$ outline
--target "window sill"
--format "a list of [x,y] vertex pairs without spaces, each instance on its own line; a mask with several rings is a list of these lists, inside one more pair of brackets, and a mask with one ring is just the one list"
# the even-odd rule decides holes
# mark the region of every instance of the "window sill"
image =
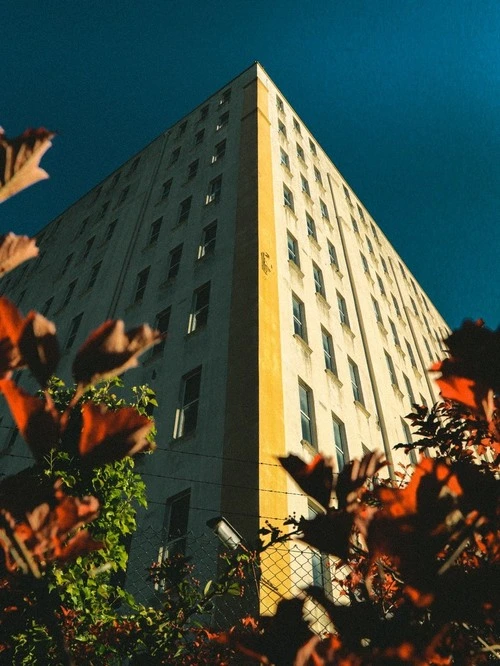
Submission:
[[135,301],[129,305],[125,308],[125,313],[127,313],[142,305],[143,301],[143,299],[141,299],[136,301]]
[[413,366],[412,365],[412,369],[415,375],[419,381],[422,377],[422,375],[421,373],[418,369],[417,367]]
[[337,275],[340,278],[338,279],[343,279],[343,274],[337,266],[333,264],[331,264],[333,270]]
[[184,434],[179,436],[174,437],[170,440],[169,445],[172,446],[177,443],[181,443],[187,442],[195,438],[196,436],[196,429],[191,432],[185,435]]
[[321,247],[317,240],[317,239],[310,235],[308,235],[309,240],[311,244],[314,248],[315,247],[318,252],[321,251]]
[[188,332],[184,336],[186,340],[194,338],[201,334],[206,328],[208,326],[205,324],[197,326],[198,327],[193,330]]
[[368,271],[364,271],[365,275],[367,279],[371,284],[372,286],[374,285],[374,281],[372,277]]
[[325,368],[325,374],[339,387],[337,388],[342,388],[343,384],[339,379],[337,375],[331,370],[329,368]]
[[308,355],[311,355],[313,351],[309,346],[305,340],[299,335],[295,333],[294,332],[293,336],[303,349]]
[[297,274],[297,276],[301,279],[305,278],[304,277],[304,273],[302,272],[300,268],[293,260],[289,259],[288,261],[290,269]]
[[341,326],[345,333],[347,333],[353,340],[355,336],[355,334],[347,324],[343,322],[341,322]]
[[377,325],[381,333],[386,337],[387,337],[388,333],[387,329],[384,326],[380,321],[377,321]]
[[309,452],[311,456],[315,457],[318,453],[318,449],[312,443],[307,440],[303,439],[301,439],[300,443],[305,450]]
[[370,418],[371,415],[366,408],[360,401],[356,400],[354,400],[354,404],[356,407],[358,409],[364,414],[367,419]]
[[293,174],[288,166],[282,163],[281,162],[281,166],[289,178],[293,179]]
[[157,245],[157,241],[153,241],[155,242],[149,243],[142,248],[141,253],[144,254],[148,252],[149,250]]
[[293,217],[296,221],[298,220],[297,216],[292,208],[286,204],[283,204],[283,208],[285,209],[285,213]]
[[302,193],[306,201],[310,206],[314,206],[314,202],[311,196],[311,194],[304,190],[302,190]]
[[318,301],[321,306],[329,310],[332,309],[330,305],[327,301],[324,295],[317,291],[315,293],[317,301]]
[[175,275],[174,277],[168,278],[162,282],[160,283],[159,288],[163,290],[169,288],[175,281]]
[[211,249],[213,250],[205,251],[205,253],[198,257],[195,263],[195,267],[201,265],[215,255],[215,249]]
[[406,354],[403,350],[399,344],[395,344],[396,349],[399,354],[403,360],[406,358]]
[[398,385],[397,385],[393,383],[391,384],[394,391],[394,392],[400,400],[403,400],[404,396]]

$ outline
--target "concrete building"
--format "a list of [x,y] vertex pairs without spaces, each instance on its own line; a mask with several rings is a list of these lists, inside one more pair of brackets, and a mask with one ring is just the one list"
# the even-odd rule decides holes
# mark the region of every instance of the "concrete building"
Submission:
[[[253,64],[105,179],[39,233],[40,258],[20,267],[0,283],[0,289],[25,312],[34,307],[57,323],[63,354],[58,374],[69,381],[72,356],[90,331],[107,318],[123,318],[129,328],[146,321],[169,333],[166,341],[144,357],[142,367],[127,374],[127,384],[149,383],[158,393],[158,451],[139,465],[149,488],[150,508],[141,521],[165,533],[157,548],[166,552],[173,538],[201,531],[207,519],[223,513],[246,538],[253,539],[266,519],[274,520],[314,510],[277,464],[276,456],[293,453],[310,460],[318,451],[334,458],[339,469],[350,458],[362,456],[366,450],[382,449],[389,461],[409,463],[404,453],[395,454],[391,446],[410,437],[404,419],[412,402],[431,404],[438,397],[425,371],[440,355],[440,341],[449,329],[375,221],[260,64]],[[2,471],[8,474],[28,464],[27,453],[5,413],[1,433]]]

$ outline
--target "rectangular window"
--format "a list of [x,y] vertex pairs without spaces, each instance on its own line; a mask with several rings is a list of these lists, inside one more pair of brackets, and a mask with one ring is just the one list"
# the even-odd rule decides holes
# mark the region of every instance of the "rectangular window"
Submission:
[[73,280],[68,286],[62,306],[63,307],[65,307],[69,302],[75,289],[77,282],[77,280]]
[[68,255],[65,260],[61,271],[61,275],[64,275],[67,271],[71,263],[73,257],[73,253],[72,253]]
[[329,220],[329,214],[328,209],[325,203],[322,199],[319,200],[320,204],[320,208],[321,214],[323,219]]
[[376,241],[378,242],[378,236],[377,231],[373,223],[370,223],[372,234]]
[[[168,333],[171,311],[171,307],[168,307],[156,315],[155,322],[155,329],[160,331],[161,334],[165,336]],[[166,338],[164,337],[159,343],[153,346],[152,351],[152,355],[157,355],[162,353],[164,349],[166,342]]]
[[83,317],[83,313],[80,314],[73,318],[71,322],[70,327],[66,341],[65,348],[66,350],[70,348],[73,344]]
[[163,560],[177,556],[185,555],[187,548],[187,538],[189,521],[190,505],[190,490],[185,490],[167,500],[165,512],[165,531],[167,542],[161,549],[159,559]]
[[351,383],[354,400],[358,402],[363,405],[364,403],[363,396],[360,379],[358,366],[348,357],[348,361]]
[[216,132],[221,130],[228,125],[229,119],[229,113],[228,111],[220,115],[216,128]]
[[151,224],[149,238],[149,245],[155,244],[158,240],[161,228],[162,222],[162,217],[160,217]]
[[227,89],[222,95],[220,99],[219,100],[219,106],[229,103],[231,96],[231,89]]
[[402,276],[405,280],[407,279],[405,270],[400,261],[399,264],[399,265]]
[[356,219],[351,215],[351,222],[353,230],[356,234],[359,234],[359,229],[358,224]]
[[293,121],[293,126],[295,131],[299,134],[301,134],[301,128],[300,124],[294,116]]
[[200,110],[200,114],[199,119],[200,121],[205,120],[208,116],[209,111],[209,107],[210,106],[206,105]]
[[198,251],[198,259],[213,253],[215,248],[216,242],[217,225],[217,221],[213,221],[203,229],[201,239],[200,245]]
[[138,302],[142,301],[146,288],[148,280],[149,275],[150,267],[147,267],[138,274],[136,284],[136,288],[134,298],[134,303],[138,303]]
[[422,312],[422,318],[423,316],[424,323],[429,334],[430,335],[432,335],[431,329],[430,328],[429,323],[426,316]]
[[41,314],[45,316],[47,316],[49,312],[51,306],[54,299],[54,297],[50,297],[45,303],[41,311]]
[[391,383],[393,386],[398,387],[398,383],[396,374],[393,362],[391,357],[385,350],[384,352],[385,356],[390,378]]
[[410,380],[409,379],[405,374],[403,374],[406,390],[408,397],[410,405],[411,406],[416,403],[415,399]]
[[424,344],[426,348],[427,353],[430,361],[433,361],[433,354],[429,344],[426,338],[423,338]]
[[293,195],[290,189],[284,184],[283,183],[283,188],[284,206],[288,207],[289,208],[293,211],[294,211],[294,204]]
[[[99,219],[103,219],[105,216],[109,207],[110,203],[109,201],[107,202],[105,202],[102,206],[99,215]],[[120,197],[118,201],[118,203],[121,203],[121,199],[122,195],[120,195]]]
[[307,235],[317,241],[317,237],[316,226],[314,221],[312,217],[307,213],[306,214],[306,221]]
[[303,192],[310,197],[310,189],[309,184],[306,178],[301,174],[301,184],[302,192]]
[[314,447],[315,444],[314,419],[314,412],[312,390],[303,383],[299,381],[299,399],[301,423],[301,430],[302,440],[307,442]]
[[206,204],[216,203],[220,200],[222,188],[222,175],[219,175],[209,183],[208,193],[206,199]]
[[294,334],[298,335],[305,341],[307,341],[307,333],[305,315],[304,305],[302,301],[292,294],[292,308],[293,316]]
[[378,274],[376,276],[380,292],[382,296],[386,296],[386,293],[384,285],[382,280]]
[[364,254],[360,252],[361,261],[362,261],[363,270],[366,274],[370,275],[369,265],[367,260]]
[[180,137],[184,135],[186,131],[187,125],[187,120],[185,120],[179,125],[178,132],[178,137]]
[[373,244],[372,243],[368,236],[365,236],[365,238],[368,250],[370,254],[374,254]]
[[224,140],[216,144],[214,153],[212,157],[212,163],[214,163],[220,160],[224,157],[226,149],[226,141],[224,138]]
[[95,240],[95,236],[94,236],[87,241],[82,258],[85,259],[87,258],[92,248],[93,244]]
[[337,467],[337,471],[340,473],[349,459],[347,441],[345,431],[345,427],[342,421],[341,421],[332,414],[333,441],[335,449]]
[[206,283],[194,291],[192,305],[187,332],[192,333],[197,330],[206,326],[208,318],[210,294],[210,282]]
[[392,298],[395,311],[397,317],[401,318],[401,312],[398,301],[394,295],[392,295]]
[[162,190],[161,199],[163,200],[167,199],[170,193],[173,180],[171,177],[169,180],[165,181],[162,185]]
[[389,318],[389,323],[391,330],[394,344],[398,347],[400,347],[400,342],[398,334],[397,329],[393,321]]
[[344,184],[343,186],[343,190],[345,198],[350,202],[351,200],[350,193],[348,189]]
[[287,136],[287,132],[286,127],[282,121],[280,120],[278,120],[278,133],[282,135],[285,139]]
[[276,96],[276,103],[278,111],[283,113],[284,111],[284,104],[282,99],[277,95]]
[[129,176],[133,174],[136,170],[140,162],[141,157],[137,157],[133,162],[127,175]]
[[183,247],[181,243],[180,245],[174,248],[170,253],[169,267],[167,277],[167,279],[173,279],[178,274],[182,255],[182,249]]
[[[403,431],[404,443],[412,444],[412,436],[410,428],[407,422],[401,417],[402,431]],[[418,463],[417,454],[415,449],[411,449],[408,454],[411,462],[414,466]]]
[[312,140],[310,138],[309,140],[309,147],[312,154],[316,156],[317,154],[316,146]]
[[300,267],[300,262],[298,246],[297,240],[288,232],[287,235],[288,259],[293,262],[296,266]]
[[197,159],[189,164],[188,168],[187,179],[188,181],[191,180],[195,178],[197,174],[199,162],[199,160]]
[[92,289],[95,284],[100,268],[102,264],[102,261],[93,266],[87,286],[87,289]]
[[322,336],[322,341],[324,356],[325,368],[335,374],[337,374],[336,364],[334,355],[333,342],[330,334],[322,326],[321,330]]
[[172,165],[176,163],[180,157],[181,147],[177,147],[176,150],[175,148],[171,154],[171,155],[169,164]]
[[301,144],[296,143],[296,152],[297,156],[301,161],[305,162],[305,154],[303,148],[299,145]]
[[282,149],[284,148],[280,148],[280,164],[289,170],[290,168],[290,163],[288,154]]
[[364,213],[362,209],[359,204],[357,204],[357,208],[359,217],[362,222],[365,222]]
[[415,302],[411,296],[410,295],[410,299],[415,316],[417,316],[418,318],[419,312],[418,314],[418,309]]
[[80,225],[77,236],[83,235],[87,227],[89,220],[88,216],[87,218],[84,219]]
[[313,277],[315,288],[316,293],[320,294],[324,299],[326,296],[323,275],[321,269],[313,262],[312,267],[313,265]]
[[387,264],[384,258],[385,257],[380,256],[380,258],[382,265],[384,273],[388,275],[388,269]]
[[343,296],[337,292],[337,301],[339,313],[340,322],[349,328],[349,321],[346,302]]
[[115,220],[110,223],[109,224],[106,231],[105,241],[109,241],[112,237],[118,221],[119,220]]
[[180,407],[177,412],[174,434],[175,438],[185,437],[194,433],[197,425],[201,380],[201,366],[185,375],[182,379],[181,383],[180,398]]
[[315,181],[317,182],[321,185],[323,184],[322,179],[321,173],[320,172],[316,166],[314,166],[314,173]]
[[406,339],[405,341],[408,353],[412,367],[416,368],[417,367],[415,357],[412,348],[410,344]]
[[336,268],[338,268],[338,260],[336,250],[333,244],[329,241],[327,241],[330,264]]
[[196,133],[195,136],[195,145],[199,145],[202,143],[203,143],[205,131],[205,129],[202,129]]
[[381,313],[380,307],[378,301],[374,298],[372,296],[372,303],[375,316],[377,323],[379,323],[383,325],[383,319]]
[[117,205],[121,205],[126,199],[128,195],[130,188],[130,186],[128,186],[124,188],[120,194],[117,204]]
[[190,211],[192,200],[192,195],[182,201],[180,204],[179,209],[178,223],[179,225],[187,222],[189,218]]

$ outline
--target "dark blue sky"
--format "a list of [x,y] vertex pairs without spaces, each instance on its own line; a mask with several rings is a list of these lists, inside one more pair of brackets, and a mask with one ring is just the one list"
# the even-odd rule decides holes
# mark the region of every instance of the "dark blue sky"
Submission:
[[293,0],[210,0],[78,0],[18,0],[3,8],[0,29],[1,78],[0,123],[11,137],[31,126],[43,125],[60,133],[42,163],[52,177],[1,205],[0,232],[35,233],[130,156],[254,61],[259,60],[346,178],[452,327],[466,317],[483,317],[491,328],[500,324],[500,227],[498,221],[500,168],[500,2],[494,0],[322,0],[306,3]]

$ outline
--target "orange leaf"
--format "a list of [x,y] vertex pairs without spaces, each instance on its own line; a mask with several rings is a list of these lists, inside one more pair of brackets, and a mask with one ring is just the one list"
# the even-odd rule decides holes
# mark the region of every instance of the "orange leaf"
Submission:
[[53,448],[57,446],[59,435],[59,415],[51,401],[44,401],[29,394],[19,387],[11,379],[1,379],[0,384],[0,390],[6,398],[13,418],[21,434],[30,448],[36,460],[40,461]]
[[28,129],[20,136],[10,140],[5,137],[4,131],[0,127],[0,203],[25,188],[41,180],[49,177],[46,171],[39,167],[39,163],[42,157],[52,144],[51,139],[56,135],[44,128]]
[[31,311],[26,317],[21,335],[18,344],[24,362],[29,366],[30,370],[42,387],[46,386],[49,379],[56,369],[59,359],[59,346],[56,334],[56,328],[54,324],[39,313]]
[[27,236],[18,236],[11,232],[0,237],[0,277],[7,272],[12,270],[25,261],[37,256],[39,251],[35,239],[31,239]]
[[22,361],[21,354],[18,348],[17,343],[23,327],[23,320],[21,315],[13,303],[4,297],[0,297],[0,377],[5,375],[10,371],[22,366]]
[[161,341],[163,337],[160,332],[152,329],[146,324],[126,332],[123,320],[108,320],[93,332],[79,349],[73,363],[73,376],[81,388],[100,380],[120,374],[126,370],[138,366],[138,356],[155,344]]
[[95,405],[91,403],[85,403],[82,408],[83,425],[79,445],[79,452],[89,466],[101,465],[131,455],[149,450],[150,445],[146,438],[154,423],[145,416],[141,415],[133,407],[127,407],[114,411],[108,411],[104,405]]
[[63,546],[58,549],[54,556],[59,562],[65,562],[73,560],[77,557],[85,554],[89,552],[103,548],[104,543],[93,539],[88,530],[81,530]]

